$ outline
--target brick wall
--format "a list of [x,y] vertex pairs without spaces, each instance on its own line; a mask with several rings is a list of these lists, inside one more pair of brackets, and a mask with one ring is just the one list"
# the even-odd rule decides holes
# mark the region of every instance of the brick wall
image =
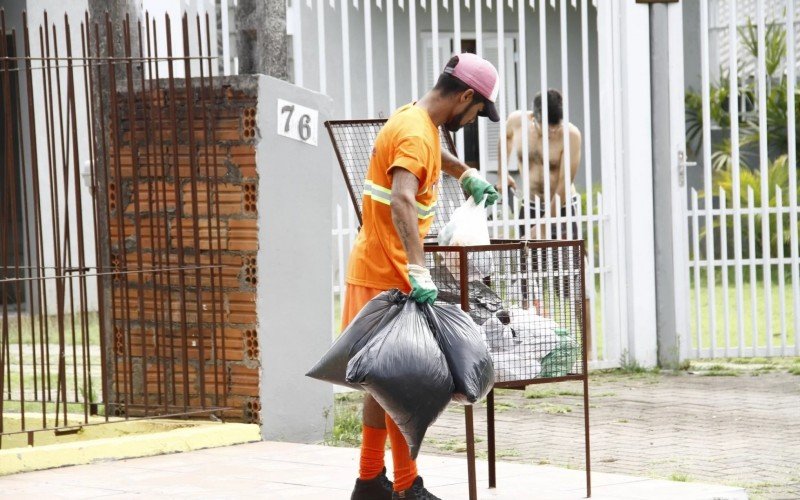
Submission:
[[[120,274],[114,277],[110,323],[113,327],[106,352],[112,357],[112,371],[106,374],[113,402],[120,402],[119,413],[138,414],[157,411],[163,413],[228,405],[231,409],[218,413],[229,419],[253,422],[260,421],[258,390],[259,358],[256,306],[258,226],[255,150],[256,84],[246,77],[209,82],[193,79],[191,128],[184,84],[176,79],[173,93],[165,80],[133,93],[134,117],[131,121],[130,102],[126,91],[116,95],[119,127],[108,146],[108,240],[99,242],[109,248],[111,266],[119,271],[157,268],[158,272]],[[198,266],[222,265],[222,269],[185,269]]]

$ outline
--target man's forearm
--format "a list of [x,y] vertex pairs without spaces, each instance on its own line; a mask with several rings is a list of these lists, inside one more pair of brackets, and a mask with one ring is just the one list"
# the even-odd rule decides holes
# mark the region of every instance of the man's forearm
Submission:
[[419,235],[417,221],[417,209],[415,203],[399,197],[393,198],[391,208],[393,222],[398,235],[406,252],[409,263],[424,266],[425,264],[423,248]]
[[553,191],[553,195],[551,196],[550,213],[551,216],[557,216],[560,212],[561,208],[568,202],[566,195],[566,185],[563,181],[563,179],[559,179],[559,183]]
[[457,179],[459,179],[463,173],[467,171],[470,167],[465,164],[447,150],[443,148],[441,153],[442,159],[442,170],[449,175]]

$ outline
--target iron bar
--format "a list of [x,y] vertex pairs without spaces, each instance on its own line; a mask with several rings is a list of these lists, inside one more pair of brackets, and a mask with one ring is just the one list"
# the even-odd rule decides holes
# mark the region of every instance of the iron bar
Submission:
[[[194,90],[191,84],[191,65],[189,59],[184,59],[184,72],[186,97],[186,107],[188,130],[190,181],[192,216],[192,230],[195,267],[195,290],[197,309],[197,323],[202,324],[201,274],[199,269],[201,252],[199,236],[200,232],[199,223],[199,214],[197,182],[197,160],[195,146],[194,101]],[[198,341],[200,362],[198,364],[200,385],[199,383],[201,405],[205,405],[205,378],[204,355],[204,340],[202,336],[202,330],[198,328]],[[182,33],[184,54],[190,54],[190,46],[188,14],[184,13],[182,17]],[[186,399],[183,404],[188,404],[188,384],[184,384]]]
[[[111,319],[110,323],[111,327],[110,331],[103,330],[106,324],[101,322],[100,338],[101,344],[101,367],[111,372],[116,372],[117,368],[116,358],[109,355],[107,349],[114,345],[115,339],[112,339],[111,346],[108,345],[108,336],[114,334],[117,314],[114,305],[115,299],[115,280],[110,274],[107,281],[109,285],[109,295],[111,299],[110,315]],[[99,152],[102,159],[103,177],[109,185],[109,162],[110,158],[107,139],[108,131],[106,127],[106,113],[102,90],[92,94],[96,97],[99,111],[101,146]],[[105,187],[102,203],[103,210],[99,212],[107,224],[105,240],[109,254],[109,264],[111,264],[111,257],[112,239],[110,227],[111,223],[111,200],[108,186]],[[102,383],[103,394],[102,398],[104,405],[109,404],[111,396],[111,386],[108,376],[102,376]],[[101,52],[100,45],[101,41],[99,23],[94,23],[95,37],[95,52],[98,56]],[[97,66],[97,78],[98,86],[102,89],[103,85],[103,76],[100,66]],[[119,394],[119,385],[115,376],[114,398]],[[88,27],[89,23],[88,11],[85,16]],[[102,262],[102,254],[98,253],[97,258]],[[100,236],[96,235],[99,246]],[[105,412],[106,422],[109,414]]]
[[[146,166],[147,190],[147,218],[149,223],[151,244],[151,258],[155,259],[154,251],[160,242],[153,239],[155,234],[154,227],[153,193],[152,174],[152,159],[150,155],[153,145],[150,130],[151,123],[148,117],[148,107],[153,95],[148,95],[145,79],[145,68],[143,63],[139,68],[139,73],[141,88],[141,107],[144,136],[145,140],[145,157],[144,162]],[[141,371],[142,383],[142,389],[145,407],[145,417],[149,412],[149,385],[147,380],[148,372],[147,340],[148,336],[143,321],[141,321],[140,334],[141,333],[143,354],[142,359],[143,367]],[[153,317],[157,317],[160,304],[157,295],[158,288],[155,284],[156,277],[154,272],[150,277],[152,281],[153,303]],[[142,35],[143,35],[141,21],[137,21],[138,44],[139,54],[144,54]],[[131,119],[132,143],[136,143],[135,134],[137,120]],[[159,323],[155,322],[154,327],[154,339],[159,339]],[[154,354],[158,366],[158,352],[157,345],[154,345]],[[135,181],[135,190],[138,200],[139,183]],[[141,262],[142,248],[140,248],[137,257]],[[139,301],[143,304],[144,297],[140,293]],[[144,313],[144,308],[140,307],[140,318]],[[142,276],[137,282],[142,283],[146,277]],[[160,393],[156,400],[156,406],[160,400]],[[128,40],[128,52],[132,51]]]
[[[99,239],[100,229],[97,216],[97,181],[95,173],[95,167],[96,163],[95,154],[97,147],[90,97],[94,95],[91,90],[93,86],[90,63],[85,65],[83,73],[84,83],[84,97],[86,109],[86,127],[90,138],[89,157],[91,188],[91,207],[93,234],[95,253],[95,259],[99,259],[101,254],[100,237]],[[85,420],[88,421],[89,407],[93,403],[92,370],[91,355],[89,346],[90,338],[88,327],[88,315],[87,318],[87,331],[83,343],[85,365],[88,369],[84,381],[85,392],[84,396]],[[81,53],[83,57],[87,57],[87,52],[90,47],[90,33],[88,15],[87,11],[85,22],[81,22]],[[105,304],[103,287],[101,278],[95,281],[98,289],[98,311],[100,328],[101,332],[104,324]],[[90,267],[85,267],[82,272],[88,271]],[[104,335],[101,333],[100,338],[102,342]],[[88,296],[86,302],[88,307]]]
[[[116,188],[118,201],[115,207],[117,222],[117,257],[120,267],[126,269],[128,264],[127,249],[124,240],[124,229],[122,189],[121,154],[122,141],[121,122],[118,113],[116,72],[110,64],[108,68],[110,104],[111,147],[114,166],[114,180],[113,184]],[[128,359],[122,371],[125,394],[131,394],[133,391],[128,379],[132,368],[130,353],[130,336],[131,325],[128,311],[130,304],[128,292],[129,288],[126,275],[124,281],[120,279],[121,287],[123,328],[122,332],[118,332],[115,324],[114,338],[115,364],[119,364],[119,358]],[[107,53],[111,58],[114,54],[114,43],[112,33],[113,29],[110,17],[106,12],[105,20],[107,43]],[[120,393],[118,385],[115,394],[116,401],[119,405]],[[120,336],[122,340],[122,353],[119,352]],[[116,376],[115,383],[119,383]]]
[[[209,112],[207,104],[205,71],[202,62],[199,66],[200,100],[202,108],[203,138],[205,161],[205,174],[207,230],[209,245],[209,258],[212,265],[214,264],[214,240],[212,232],[212,221],[214,217],[212,210],[211,176],[210,169],[209,142],[215,150],[217,146],[215,139],[208,140],[214,125],[209,127],[208,118]],[[210,346],[211,352],[215,352],[217,348],[217,341],[215,324],[216,314],[216,293],[213,287],[214,275],[211,267],[210,272],[210,279],[212,283],[212,319],[211,341]],[[200,16],[196,15],[196,29],[199,55],[203,55],[203,45]],[[219,377],[216,357],[212,356],[214,361],[212,364],[215,394],[219,395]],[[205,379],[203,376],[201,384],[201,404],[205,408]],[[200,363],[202,367],[205,363],[204,348],[204,339],[201,338]],[[209,59],[209,81],[213,78]],[[197,282],[198,290],[201,290],[201,282]],[[219,402],[215,400],[213,404],[218,406]],[[208,23],[207,13],[205,19]]]
[[[175,212],[177,235],[178,260],[181,267],[185,265],[183,229],[183,211],[181,201],[180,184],[178,183],[179,173],[178,136],[177,125],[176,96],[173,62],[172,59],[169,64],[170,122],[172,126],[171,144],[173,152],[173,180],[176,206]],[[186,285],[183,273],[179,273],[181,332],[181,347],[182,359],[188,360],[188,338],[186,326]],[[184,362],[181,365],[183,376],[184,411],[189,398],[188,387],[188,363]],[[168,56],[172,57],[172,44],[171,25],[168,13],[165,17]],[[189,121],[188,135],[192,136],[192,125]],[[173,403],[174,401],[177,390],[173,390]],[[174,364],[173,366],[173,378],[174,376]],[[186,102],[187,108],[190,103]]]
[[[34,223],[36,230],[34,231],[35,241],[36,262],[39,266],[43,265],[44,254],[43,249],[43,243],[40,183],[38,161],[38,151],[36,133],[36,119],[34,111],[34,105],[32,79],[29,62],[26,66],[26,89],[28,109],[28,117],[32,174],[31,178],[33,193]],[[45,390],[46,385],[45,372],[45,343],[47,327],[45,316],[47,309],[46,295],[40,283],[35,296],[31,295],[32,307],[38,305],[40,350],[41,378],[42,427],[46,426],[46,397]],[[24,52],[27,56],[30,52],[30,42],[27,18],[27,13],[23,11],[23,32]],[[35,349],[35,342],[33,346],[34,358],[34,374],[36,374]],[[35,326],[31,330],[32,339],[36,338]],[[40,268],[36,274],[38,278],[42,272]],[[38,390],[34,391],[38,397]]]
[[[159,208],[160,199],[158,185],[153,190],[153,181],[156,177],[151,169],[152,161],[150,157],[150,151],[156,149],[149,135],[149,127],[144,125],[147,136],[147,177],[152,180],[148,184],[148,204],[150,224],[151,238],[156,237],[151,247],[153,263],[159,266],[162,265],[161,257],[162,253],[159,247],[162,241],[161,236],[161,222]],[[163,335],[164,329],[159,330],[159,326],[163,326],[164,320],[163,308],[161,307],[163,299],[163,275],[154,271],[152,277],[155,327],[154,344],[156,367],[156,384],[158,388],[158,396],[156,404],[167,403],[161,391],[161,360],[160,341]],[[155,94],[152,77],[152,60],[147,60],[149,97],[142,99],[143,110],[152,105]],[[149,12],[145,16],[145,32],[147,43],[147,56],[151,56]],[[160,142],[161,159],[158,163],[162,169],[161,178],[165,177],[165,164],[163,157],[163,133]],[[139,22],[139,48],[140,54],[144,54],[141,22]],[[144,68],[142,68],[141,76],[142,92],[145,88]],[[159,132],[161,129],[161,120],[160,113],[158,118]],[[153,207],[153,196],[155,192],[155,211]],[[145,371],[145,388],[147,385],[147,376]],[[164,221],[167,217],[165,207]],[[153,222],[156,218],[155,231]],[[145,400],[147,400],[147,392],[145,392]],[[161,110],[157,105],[155,110]]]
[[[223,299],[223,276],[221,230],[220,222],[219,187],[221,179],[217,178],[217,182],[213,182],[214,190],[213,212],[215,216],[217,235],[217,260],[220,270],[217,274],[220,299]],[[214,320],[212,324],[213,329],[219,322],[221,341],[221,350],[220,363],[223,368],[227,366],[227,357],[225,327],[224,308],[220,300],[219,318],[217,320],[215,287],[213,286],[214,278],[213,267],[211,271],[212,289],[212,313]],[[217,397],[222,392],[222,405],[227,406],[227,392],[223,378],[219,386],[215,384]],[[216,101],[216,97],[211,69],[211,64],[209,59],[209,85],[210,93]],[[211,132],[211,138],[212,144],[217,145],[216,128],[212,123]],[[216,176],[219,165],[219,156],[214,152],[214,172]],[[206,17],[206,33],[210,33],[210,20],[207,12]],[[211,41],[207,35],[207,53],[211,54]],[[214,254],[213,249],[210,253],[212,267],[214,264]],[[209,211],[213,205],[209,204]],[[216,400],[215,405],[220,403]],[[215,329],[211,331],[216,333]],[[215,365],[215,374],[217,369]],[[211,180],[209,176],[209,184]]]
[[[159,125],[159,137],[160,163],[163,167],[161,187],[161,194],[164,205],[165,237],[164,241],[167,260],[169,260],[169,247],[170,235],[166,232],[167,227],[166,222],[168,217],[166,184],[167,186],[167,167],[168,161],[164,147],[164,128],[162,117],[161,106],[156,107]],[[166,291],[167,297],[167,310],[169,315],[169,319],[161,319],[168,324],[169,330],[170,359],[174,359],[174,330],[172,318],[172,296],[171,289],[172,279],[171,271],[167,268],[166,275],[166,279],[167,287]],[[153,51],[156,61],[158,58],[158,41],[155,18],[153,20]],[[155,63],[155,69],[156,81],[160,81],[159,74],[159,65]],[[168,403],[169,394],[165,394],[163,402],[166,411]],[[177,164],[173,165],[174,173],[174,177],[177,178]],[[166,376],[166,364],[165,362],[164,378],[165,382],[168,380]],[[159,369],[157,377],[160,381],[161,374]],[[164,348],[164,355],[166,359],[166,348]],[[160,86],[158,92],[162,92]],[[160,272],[159,276],[164,276]]]
[[[133,63],[129,58],[125,67],[126,74],[128,114],[127,119],[129,126],[129,145],[132,173],[132,186],[134,213],[134,231],[136,240],[138,244],[135,256],[137,265],[141,270],[143,266],[141,229],[142,225],[141,216],[139,170],[140,169],[137,132],[137,122],[134,86]],[[136,285],[139,325],[139,335],[143,352],[142,361],[142,372],[145,403],[145,412],[147,412],[147,389],[146,376],[147,354],[144,315],[144,292],[142,286],[143,279],[136,279]],[[130,58],[132,53],[130,16],[126,15],[123,25],[123,43],[126,57]],[[134,403],[135,385],[133,378],[133,371],[131,371],[130,404]],[[131,369],[133,366],[133,357],[129,346],[128,357]],[[131,328],[127,333],[129,342],[133,342],[133,332]],[[143,129],[147,129],[146,122]]]

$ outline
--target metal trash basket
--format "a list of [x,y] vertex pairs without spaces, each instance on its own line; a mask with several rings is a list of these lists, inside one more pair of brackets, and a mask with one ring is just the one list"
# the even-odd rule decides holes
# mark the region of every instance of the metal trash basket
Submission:
[[[435,219],[425,243],[426,263],[439,290],[438,300],[460,305],[480,327],[495,366],[495,388],[525,389],[526,385],[574,380],[583,382],[587,497],[591,497],[588,385],[585,296],[584,242],[580,240],[494,240],[483,246],[440,246],[434,241],[437,235],[466,197],[456,180],[444,174],[441,179]],[[326,125],[358,218],[362,223],[362,199],[364,183],[375,138],[386,120],[327,121]],[[465,412],[470,500],[477,499],[473,406],[466,405]],[[496,487],[494,397],[493,389],[487,397],[487,431],[489,487]],[[450,134],[442,128],[440,134],[442,146],[455,155],[455,148]]]

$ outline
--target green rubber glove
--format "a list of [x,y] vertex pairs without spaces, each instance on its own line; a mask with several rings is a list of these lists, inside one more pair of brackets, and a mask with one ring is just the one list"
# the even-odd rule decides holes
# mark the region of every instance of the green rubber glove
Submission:
[[408,272],[409,280],[412,286],[410,297],[418,303],[424,303],[433,304],[438,295],[438,289],[432,280],[430,272],[427,268],[418,265],[408,264]]
[[499,195],[494,187],[482,177],[476,169],[470,168],[463,174],[459,180],[462,187],[478,204],[486,197],[485,206],[491,206],[498,200]]

